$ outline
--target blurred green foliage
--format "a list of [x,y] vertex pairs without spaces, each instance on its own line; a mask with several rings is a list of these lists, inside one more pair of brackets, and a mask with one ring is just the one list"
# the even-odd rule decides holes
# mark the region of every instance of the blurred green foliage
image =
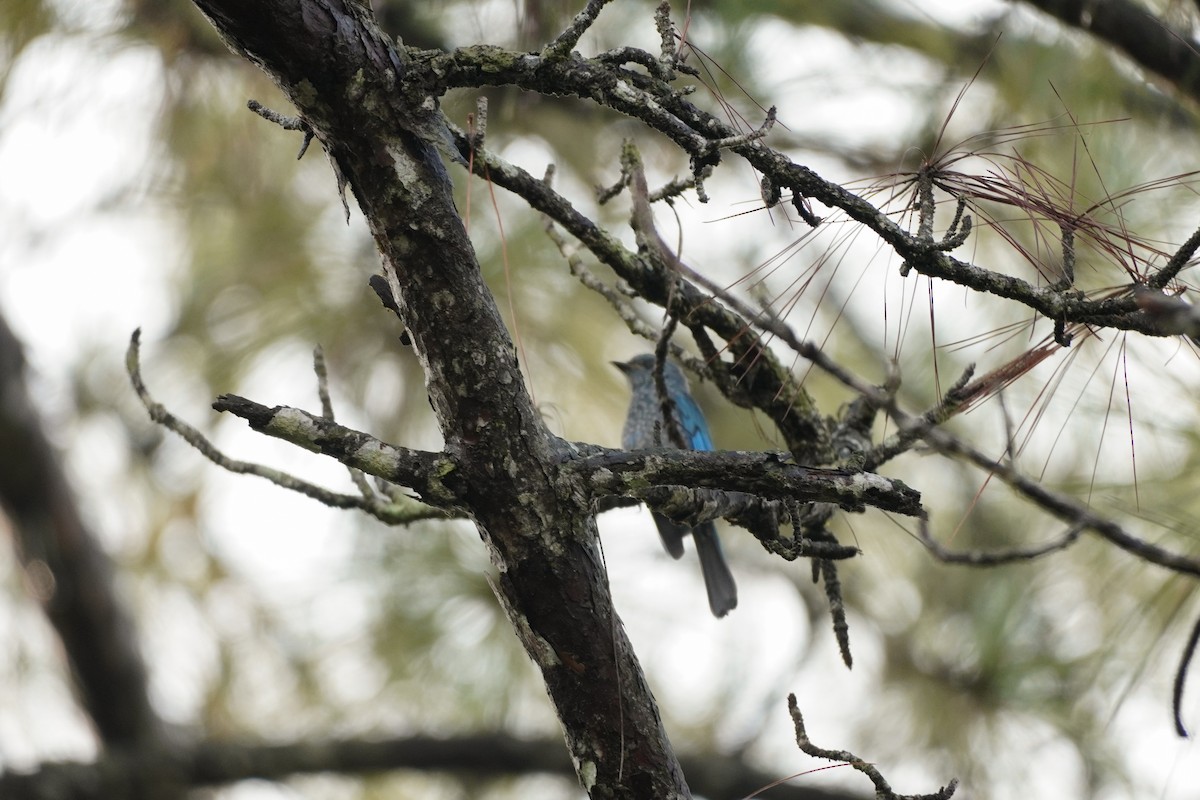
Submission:
[[[182,679],[196,702],[177,704],[172,720],[215,734],[440,733],[496,728],[553,735],[558,731],[538,681],[487,586],[488,557],[469,524],[428,522],[397,531],[349,514],[331,521],[328,567],[306,590],[279,596],[221,542],[256,533],[223,529],[209,509],[221,493],[211,468],[152,430],[127,389],[119,356],[82,342],[74,366],[71,431],[108,420],[125,432],[120,494],[141,528],[117,539],[127,592],[147,633],[157,692],[168,698]],[[163,265],[172,321],[146,357],[149,383],[183,387],[197,415],[215,394],[271,387],[263,402],[316,407],[301,355],[318,342],[326,352],[339,416],[400,445],[438,447],[419,364],[366,284],[379,262],[354,206],[347,226],[331,169],[316,145],[297,163],[298,138],[246,111],[249,97],[288,114],[286,102],[262,75],[229,55],[191,4],[182,0],[126,0],[99,22],[57,3],[22,0],[0,5],[0,82],[39,38],[59,38],[81,47],[149,49],[158,56],[157,147],[131,169],[181,246],[182,262]],[[838,521],[838,535],[863,547],[867,556],[842,568],[859,662],[852,696],[821,706],[814,735],[937,782],[957,773],[975,798],[1037,795],[1026,732],[1073,753],[1088,791],[1133,789],[1132,766],[1109,731],[1124,701],[1167,703],[1161,668],[1177,651],[1194,587],[1093,542],[1037,563],[984,571],[938,564],[897,523],[875,514]],[[1073,183],[1082,207],[1126,187],[1191,169],[1196,112],[1097,43],[1008,2],[947,23],[905,1],[694,4],[688,34],[707,85],[695,98],[757,126],[762,106],[781,104],[777,140],[828,175],[876,186],[881,203],[904,172],[956,145],[1019,154]],[[740,165],[712,182],[713,208],[682,200],[685,252],[741,292],[770,296],[791,324],[876,381],[897,358],[907,405],[924,409],[974,359],[986,372],[1046,334],[1006,308],[900,281],[885,258],[842,220],[818,236],[758,210],[756,178]],[[1007,408],[1030,444],[1017,455],[1032,472],[1144,527],[1147,536],[1195,552],[1196,494],[1185,477],[1200,472],[1196,428],[1159,418],[1140,393],[1129,413],[1142,471],[1137,483],[1120,381],[1131,368],[1138,390],[1194,397],[1195,356],[1109,334],[1012,389]],[[564,437],[615,444],[625,402],[620,377],[606,362],[644,349],[602,301],[571,278],[535,213],[458,170],[454,178],[487,276],[522,350],[528,380],[553,429]],[[793,689],[811,703],[845,676],[820,673],[833,662],[823,595],[807,581],[808,566],[768,559],[746,536],[725,534],[738,580],[756,588],[696,668],[712,675],[748,674],[746,641],[769,652],[763,619],[808,632],[793,662],[717,687],[703,715],[684,703],[664,703],[667,727],[692,750],[741,748],[747,760],[782,771],[793,765],[782,698]],[[553,161],[559,187],[629,240],[621,200],[597,209],[589,189],[615,180],[621,138],[636,137],[659,183],[687,169],[685,162],[635,125],[578,102],[489,88],[488,144],[536,174]],[[1061,531],[982,475],[914,453],[883,469],[927,493],[937,535],[962,548],[999,548],[1048,539]],[[375,3],[382,26],[412,45],[439,47],[482,42],[534,49],[560,29],[582,3],[404,3]],[[524,797],[536,790],[524,782],[397,776],[346,785],[296,783],[305,796]],[[642,602],[622,613],[640,635],[662,636],[645,651],[652,685],[669,682],[699,622],[655,615],[659,586],[644,585]],[[1176,210],[1194,191],[1182,180],[1173,195],[1110,209],[1111,218],[1169,248],[1195,222]],[[649,2],[610,8],[579,46],[590,53],[630,42],[656,48]],[[1017,216],[1009,241],[981,230],[969,256],[1034,278],[1011,245],[1046,254],[1054,250]],[[772,446],[762,423],[699,387],[721,446]],[[1002,418],[993,402],[952,425],[959,433],[985,429],[1003,451]],[[1128,278],[1094,253],[1079,268],[1087,286],[1114,286]],[[203,652],[206,666],[180,678],[156,653]],[[812,374],[807,382],[831,415],[847,397],[832,382]],[[445,99],[448,116],[463,126],[476,96],[465,91]],[[1007,140],[1015,125],[1045,124],[1045,133]],[[322,607],[354,610],[322,625]],[[665,208],[658,219],[668,240],[677,232]],[[181,623],[190,643],[175,643],[166,629]],[[694,575],[693,610],[705,616]],[[5,679],[27,679],[9,662]],[[902,193],[889,208],[903,216]]]

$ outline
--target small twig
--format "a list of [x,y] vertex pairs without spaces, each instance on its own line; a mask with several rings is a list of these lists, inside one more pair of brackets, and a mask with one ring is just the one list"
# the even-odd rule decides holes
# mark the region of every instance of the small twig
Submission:
[[[926,164],[918,173],[916,179],[916,195],[915,202],[918,218],[918,228],[915,240],[923,245],[938,249],[933,237],[935,214],[934,184],[932,173],[932,168]],[[900,272],[901,277],[907,277],[913,268],[912,262],[907,259],[901,263]]]
[[299,117],[286,116],[263,105],[256,100],[252,99],[247,102],[248,108],[255,113],[287,130],[310,131],[306,123]]
[[1073,227],[1066,222],[1060,222],[1061,239],[1062,277],[1053,287],[1058,290],[1065,291],[1074,285],[1075,279],[1076,250],[1075,243],[1075,232]]
[[177,434],[202,455],[228,472],[256,475],[284,488],[304,494],[332,507],[341,508],[357,508],[362,506],[361,498],[329,491],[291,475],[265,466],[229,458],[196,429],[173,415],[150,395],[141,375],[140,354],[140,328],[134,331],[126,356],[126,367],[134,389],[153,422]]
[[488,118],[488,100],[486,96],[482,95],[476,99],[476,112],[470,117],[469,128],[470,145],[473,152],[483,148],[485,142]]
[[816,228],[821,224],[823,220],[813,212],[810,201],[799,190],[793,189],[791,201],[793,206],[802,220],[812,228]]
[[[794,534],[791,543],[778,537],[768,538],[760,536],[758,527],[745,526],[752,532],[768,552],[790,561],[808,557],[814,561],[840,561],[860,556],[862,551],[855,547],[843,545],[835,541],[818,540]],[[832,504],[823,504],[834,508]]]
[[[779,516],[788,503],[764,498],[757,494],[741,491],[702,487],[697,488],[666,483],[631,489],[629,496],[643,502],[653,510],[678,522],[684,523],[692,527],[721,518],[746,529],[762,541],[770,552],[774,552],[770,544],[782,541],[777,534]],[[790,561],[800,556],[829,558],[839,560],[855,557],[861,551],[833,543],[806,540],[792,550]],[[627,498],[608,496],[596,500],[597,509],[605,510],[630,503]]]
[[[996,460],[938,427],[925,433],[925,442],[942,454],[960,456],[1002,481],[1038,508],[1056,518],[1091,531],[1111,544],[1144,560],[1178,573],[1200,577],[1200,560],[1171,551],[1133,536],[1115,521],[1097,514],[1076,498],[1055,492],[1036,481],[1018,473],[1016,469],[1004,462]],[[902,418],[894,417],[903,426]]]
[[858,396],[841,411],[830,435],[830,444],[835,463],[840,467],[861,471],[866,459],[866,454],[872,447],[872,430],[880,408],[867,397]]
[[[297,161],[303,157],[315,135],[313,129],[302,118],[286,116],[264,106],[257,101],[252,99],[247,102],[248,108],[265,119],[279,125],[286,130],[298,130],[304,132],[304,139],[297,155]],[[350,209],[345,194],[345,190],[348,183],[336,159],[331,156],[329,160],[334,171],[338,189],[338,193],[345,213],[346,223],[350,221]]]
[[720,150],[743,146],[765,138],[773,127],[777,118],[777,110],[775,106],[771,106],[767,111],[764,121],[760,127],[747,133],[725,137],[705,140],[700,150],[702,154],[711,153]]
[[935,203],[932,167],[927,165],[918,172],[916,183],[918,220],[918,230],[917,237],[919,241],[930,244],[934,242],[933,233],[935,218]]
[[848,669],[852,668],[853,662],[850,646],[846,611],[841,589],[836,563],[826,559],[820,559],[813,563],[819,568],[829,606],[835,638],[843,661]]
[[287,130],[295,130],[303,132],[304,136],[301,146],[297,155],[297,160],[302,159],[315,135],[312,128],[300,117],[294,117],[283,115],[263,105],[256,100],[250,99],[247,104],[249,109],[265,119],[274,123]]
[[664,370],[668,351],[673,333],[677,326],[676,318],[668,314],[666,323],[658,337],[654,351],[655,361],[653,376],[660,405],[660,419],[665,422],[666,434],[672,446],[682,449],[692,449],[686,440],[680,426],[675,424],[675,402],[666,388]]
[[645,249],[650,258],[674,274],[678,274],[679,260],[675,253],[662,238],[656,228],[650,203],[648,187],[640,155],[632,141],[627,140],[623,145],[621,159],[623,182],[628,186],[631,200],[631,215],[630,224],[639,245]]
[[874,469],[901,454],[910,450],[921,441],[927,431],[946,422],[963,408],[964,400],[963,394],[974,374],[975,364],[967,364],[961,375],[934,407],[913,419],[910,424],[903,428],[896,434],[877,446],[863,452],[863,468]]
[[[596,293],[610,305],[619,318],[634,335],[649,341],[655,341],[658,334],[657,330],[643,319],[627,298],[635,296],[631,289],[620,281],[617,287],[611,286],[603,281],[584,264],[583,260],[563,235],[549,216],[543,216],[545,232],[567,262],[569,271],[582,285]],[[681,349],[673,345],[673,351],[677,357],[682,353]]]
[[[683,194],[686,190],[695,190],[698,178],[694,175],[686,177],[674,178],[658,189],[647,193],[647,199],[650,204],[666,200],[668,201]],[[621,175],[613,185],[596,189],[596,196],[599,204],[603,205],[622,193],[630,182],[630,174],[627,164],[622,167]],[[705,177],[712,172],[710,170],[701,177]]]
[[660,36],[660,59],[663,64],[673,68],[678,63],[678,53],[675,42],[675,29],[670,17],[671,9],[669,0],[663,0],[656,8],[654,16],[656,28]]
[[350,207],[346,195],[346,189],[349,185],[349,181],[343,172],[339,163],[336,159],[331,156],[329,161],[334,172],[337,185],[337,192],[343,208],[345,222],[349,225],[351,214]]
[[695,188],[696,182],[695,176],[690,176],[685,178],[675,178],[668,182],[658,189],[651,192],[647,195],[647,199],[651,204],[664,200],[668,201],[683,194],[687,190]]
[[[333,422],[335,417],[328,385],[328,371],[322,348],[318,344],[313,350],[313,360],[314,372],[317,378],[319,400],[321,404],[323,418]],[[351,479],[365,501],[369,503],[379,503],[379,497],[372,489],[363,472],[352,467],[347,467],[348,472]]]
[[1065,549],[1079,539],[1086,527],[1082,524],[1076,523],[1069,527],[1064,535],[1043,545],[1025,548],[1016,548],[994,552],[970,551],[953,551],[944,547],[931,536],[927,519],[918,519],[918,538],[927,549],[940,561],[978,567],[989,567],[1017,562],[1034,560],[1042,556]]
[[335,421],[334,413],[328,387],[328,372],[322,346],[316,345],[313,352],[313,365],[318,384],[318,394],[322,409],[322,416],[331,421]]
[[[678,324],[678,320],[671,310],[677,289],[682,263],[674,250],[663,240],[654,223],[653,214],[648,197],[648,189],[640,155],[632,142],[626,142],[622,152],[622,166],[627,178],[632,203],[631,222],[635,237],[650,259],[667,273],[668,287],[665,309],[666,321],[656,340],[654,380],[661,405],[661,418],[665,421],[674,420],[674,401],[666,390],[663,368],[672,336]],[[689,445],[684,440],[682,431],[675,424],[666,424],[667,434],[672,444],[682,449],[688,449]]]
[[541,57],[547,61],[564,58],[570,54],[582,36],[595,21],[601,11],[611,0],[589,0],[584,9],[578,13],[567,28],[542,50]]
[[628,177],[624,167],[620,176],[616,182],[610,186],[600,186],[596,188],[596,197],[599,205],[604,205],[611,200],[621,194],[624,190],[628,181]]
[[[627,141],[623,148],[621,161],[623,172],[631,195],[631,225],[637,241],[653,264],[667,273],[667,297],[663,306],[669,321],[659,338],[655,353],[665,353],[666,347],[664,340],[671,337],[678,321],[672,311],[684,270],[692,271],[681,261],[676,250],[670,247],[658,232],[655,224],[644,170],[640,155],[633,143]],[[695,188],[700,189],[699,176],[695,176]],[[662,377],[656,372],[656,380]]]
[[[394,314],[400,322],[404,326],[404,319],[395,297],[387,280],[383,275],[373,274],[368,281],[370,288],[375,292],[383,306]],[[412,345],[411,337],[406,327],[402,328],[399,338],[400,343],[407,347]]]
[[1073,340],[1073,335],[1067,329],[1066,320],[1062,317],[1055,319],[1053,329],[1052,337],[1055,343],[1063,347],[1069,347]]
[[956,212],[951,224],[942,239],[937,245],[937,249],[947,253],[956,249],[965,243],[972,229],[972,218],[969,214],[965,214],[967,203],[965,197],[959,197],[957,201]]
[[[804,504],[796,500],[768,501],[763,513],[752,519],[745,514],[741,520],[735,518],[730,520],[750,531],[768,552],[790,561],[800,558],[824,559],[833,561],[849,559],[862,554],[858,548],[842,545],[831,536],[811,536],[810,531],[820,531],[837,506],[829,503],[814,503]],[[793,533],[789,540],[778,536],[778,524],[790,524]],[[820,512],[813,511],[820,506]]]
[[1014,468],[1018,467],[1016,460],[1018,451],[1017,440],[1017,428],[1007,404],[1004,391],[1000,390],[996,394],[1001,416],[1004,426],[1006,447],[1002,457],[1006,457],[1008,465]]
[[1188,738],[1189,735],[1182,721],[1182,703],[1185,684],[1191,661],[1200,642],[1200,618],[1198,618],[1190,634],[1176,672],[1173,688],[1173,697],[1172,704],[1175,727],[1178,734],[1181,738]]
[[1200,247],[1200,229],[1197,229],[1177,251],[1166,265],[1147,282],[1152,289],[1163,289],[1172,280],[1188,265],[1192,258]]
[[705,182],[713,173],[715,167],[719,160],[719,151],[713,151],[711,157],[705,158],[694,157],[690,159],[694,184],[694,189],[697,199],[701,203],[707,204],[710,199],[706,191]]
[[676,78],[675,72],[672,67],[644,50],[629,45],[604,52],[596,56],[595,60],[613,67],[620,67],[629,63],[637,64],[643,67],[655,78],[668,84]]
[[769,175],[763,175],[760,181],[760,195],[764,203],[765,208],[770,209],[777,205],[780,201],[782,197],[782,192],[779,186],[773,181]]
[[335,492],[308,482],[290,474],[262,465],[233,459],[223,453],[196,429],[173,415],[150,395],[141,375],[140,354],[140,328],[133,332],[126,356],[126,368],[134,389],[153,422],[177,434],[202,455],[223,469],[233,473],[254,475],[265,479],[282,488],[308,496],[329,507],[360,509],[388,524],[404,524],[422,519],[451,517],[453,513],[412,500],[408,506],[367,503],[362,497]]
[[[885,409],[901,430],[900,436],[915,426],[923,440],[939,452],[962,457],[999,478],[1040,509],[1069,524],[1079,524],[1118,547],[1157,565],[1179,573],[1200,576],[1200,561],[1138,539],[1112,520],[1098,515],[1073,498],[1056,492],[1018,473],[1014,467],[994,459],[949,434],[939,427],[927,427],[928,423],[900,409],[893,396],[884,389],[870,384],[831,359],[814,343],[797,338],[791,329],[759,314],[756,322],[762,329],[779,337],[786,345],[847,387],[868,398],[880,408]],[[994,371],[978,381],[962,388],[962,393],[972,398],[980,396],[984,387],[996,386],[1001,379],[1030,366],[1026,360],[1016,359],[1013,364]],[[729,303],[738,312],[753,317],[755,313],[743,311],[745,305],[683,264],[683,275]],[[1030,359],[1041,354],[1044,348],[1036,348],[1027,355]],[[867,458],[866,469],[873,469],[873,459]]]
[[875,766],[861,759],[849,751],[824,749],[813,744],[806,731],[805,725],[794,694],[788,694],[788,707],[793,723],[797,745],[802,752],[815,758],[843,763],[866,775],[875,787],[877,800],[948,800],[956,791],[957,779],[952,779],[945,787],[934,793],[919,795],[897,795]]

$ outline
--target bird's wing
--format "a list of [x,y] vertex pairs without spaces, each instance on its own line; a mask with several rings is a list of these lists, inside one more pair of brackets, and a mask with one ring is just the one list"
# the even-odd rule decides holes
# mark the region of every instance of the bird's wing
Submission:
[[690,395],[682,394],[674,397],[676,408],[676,417],[683,434],[684,439],[691,449],[705,451],[713,450],[714,448],[705,418],[698,406]]

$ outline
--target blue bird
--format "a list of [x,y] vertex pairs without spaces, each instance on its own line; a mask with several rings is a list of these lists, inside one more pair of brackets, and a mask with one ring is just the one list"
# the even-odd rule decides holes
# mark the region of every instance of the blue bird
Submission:
[[[684,554],[683,537],[691,533],[695,542],[707,591],[711,611],[717,618],[722,617],[737,606],[737,591],[734,579],[724,557],[714,523],[709,520],[692,529],[655,512],[653,516],[665,549],[672,557],[678,559]],[[623,429],[622,446],[627,449],[647,449],[657,447],[676,447],[671,435],[662,424],[662,407],[654,379],[655,357],[651,354],[642,354],[626,362],[612,362],[626,375],[632,391],[632,398]],[[672,423],[690,450],[714,450],[705,417],[689,392],[687,381],[680,368],[668,360],[664,365],[663,378],[666,390],[674,405]],[[656,442],[656,426],[661,434]]]

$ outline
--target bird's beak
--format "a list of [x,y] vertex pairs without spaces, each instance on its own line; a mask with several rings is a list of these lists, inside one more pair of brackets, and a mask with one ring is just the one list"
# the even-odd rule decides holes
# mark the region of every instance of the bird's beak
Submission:
[[629,374],[629,366],[627,363],[614,361],[611,364],[623,373],[627,375]]

